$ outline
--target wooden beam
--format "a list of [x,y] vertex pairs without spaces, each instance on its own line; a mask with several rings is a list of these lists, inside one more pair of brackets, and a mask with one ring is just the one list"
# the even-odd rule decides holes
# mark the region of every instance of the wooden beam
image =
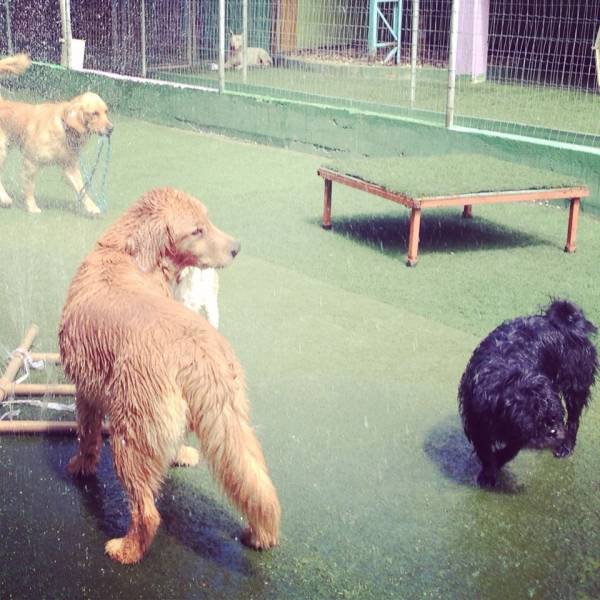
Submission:
[[32,324],[25,334],[18,348],[13,352],[3,375],[0,379],[0,403],[6,398],[6,390],[12,386],[15,378],[24,363],[25,354],[29,351],[34,340],[38,333],[39,329],[37,325]]
[[[10,434],[31,435],[35,434],[58,435],[77,435],[77,423],[74,421],[50,421],[0,420],[0,434]],[[105,435],[109,435],[109,428],[104,424],[101,431]]]

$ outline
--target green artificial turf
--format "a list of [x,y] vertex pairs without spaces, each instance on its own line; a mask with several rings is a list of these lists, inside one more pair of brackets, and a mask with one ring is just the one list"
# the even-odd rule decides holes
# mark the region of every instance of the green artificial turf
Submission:
[[[246,370],[254,424],[283,507],[281,546],[261,554],[243,548],[236,539],[243,524],[215,486],[206,466],[170,470],[157,503],[163,521],[154,544],[140,564],[125,567],[114,563],[102,553],[106,540],[127,530],[128,509],[105,446],[97,478],[75,483],[64,470],[77,445],[73,438],[0,437],[0,597],[12,599],[259,599],[538,598],[597,597],[600,586],[600,537],[598,513],[600,407],[597,391],[583,419],[575,455],[559,461],[547,453],[523,452],[504,470],[498,491],[482,491],[473,484],[478,467],[458,422],[456,392],[463,367],[482,336],[504,319],[537,311],[552,295],[566,296],[579,303],[590,319],[600,324],[598,273],[600,222],[583,211],[576,254],[563,253],[568,214],[561,205],[517,204],[478,207],[472,220],[461,219],[459,210],[432,210],[422,217],[420,266],[405,268],[408,210],[341,185],[334,188],[332,232],[320,228],[323,182],[315,172],[327,158],[182,131],[116,117],[108,182],[108,211],[99,219],[90,219],[74,208],[74,197],[54,169],[41,171],[36,192],[42,215],[26,215],[20,203],[0,213],[0,303],[0,349],[8,356],[32,321],[41,327],[35,350],[57,349],[57,327],[69,280],[99,235],[146,189],[168,185],[184,189],[204,200],[216,225],[242,240],[242,252],[220,276],[221,331],[231,342]],[[9,192],[19,199],[18,159],[11,154],[3,180]],[[73,418],[45,407],[32,409],[35,418]],[[57,373],[44,371],[31,377],[51,382]]]
[[583,185],[576,179],[566,175],[497,159],[488,156],[452,154],[451,155],[422,157],[401,157],[349,158],[339,159],[324,165],[332,170],[381,186],[390,191],[402,194],[414,199],[430,197],[492,192],[514,191],[536,189],[548,189]]

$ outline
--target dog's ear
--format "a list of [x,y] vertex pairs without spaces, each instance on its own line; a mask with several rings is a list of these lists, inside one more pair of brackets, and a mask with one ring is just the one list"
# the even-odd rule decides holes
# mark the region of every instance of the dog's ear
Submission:
[[65,125],[70,128],[81,134],[87,133],[87,127],[83,110],[81,105],[77,98],[69,102],[65,108],[62,115],[62,119]]
[[167,253],[172,241],[172,236],[166,224],[162,221],[158,219],[146,219],[127,239],[125,245],[125,252],[131,255],[135,260],[140,269],[145,272],[150,272],[158,266],[161,260]]

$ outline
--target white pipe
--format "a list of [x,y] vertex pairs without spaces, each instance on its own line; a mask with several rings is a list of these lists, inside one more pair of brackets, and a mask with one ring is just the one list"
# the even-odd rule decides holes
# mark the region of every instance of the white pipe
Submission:
[[451,18],[450,46],[449,51],[448,84],[446,114],[446,127],[450,128],[453,124],[455,108],[456,74],[458,31],[460,0],[453,0]]
[[65,0],[66,32],[67,30],[66,41],[66,45],[67,67],[71,69],[72,43],[72,39],[71,16],[71,11],[70,0]]
[[10,5],[10,0],[5,0],[6,18],[6,27],[7,45],[8,52],[11,56],[14,51],[13,47],[11,26]]
[[410,106],[412,110],[415,106],[416,100],[416,81],[417,67],[418,47],[419,25],[419,0],[413,0],[412,5],[411,48],[411,85]]
[[67,21],[67,13],[66,0],[59,0],[60,13],[61,17],[61,37],[60,41],[61,45],[61,65],[68,68],[69,62],[67,39],[68,34]]
[[186,50],[187,62],[191,67],[192,59],[192,50],[193,28],[192,19],[191,0],[187,0],[187,21]]
[[219,27],[218,34],[219,42],[218,65],[218,85],[219,93],[224,93],[225,89],[225,14],[225,0],[219,0],[218,8],[219,10]]
[[141,73],[143,78],[147,78],[147,66],[146,31],[146,21],[145,0],[140,0],[141,3],[140,8],[140,21],[141,31],[140,35],[141,39]]
[[243,45],[242,50],[242,77],[243,83],[247,83],[247,59],[248,37],[248,0],[242,0],[242,34],[243,38],[242,41]]

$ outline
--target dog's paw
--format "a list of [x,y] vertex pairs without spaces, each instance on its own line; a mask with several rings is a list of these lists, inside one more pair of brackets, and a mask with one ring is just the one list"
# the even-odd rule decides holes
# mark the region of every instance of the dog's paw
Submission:
[[264,532],[260,535],[250,527],[248,527],[241,533],[240,541],[246,546],[256,550],[265,550],[273,547],[278,544],[278,540],[276,536]]
[[32,200],[27,200],[25,204],[26,211],[30,214],[38,214],[42,212],[35,201],[36,200],[30,199]]
[[186,467],[192,467],[197,465],[199,461],[200,457],[198,450],[190,446],[182,445],[179,449],[177,455],[174,460],[172,464],[173,466]]
[[76,477],[86,477],[94,475],[96,471],[96,461],[92,459],[87,458],[80,454],[77,454],[71,458],[67,466],[67,471],[72,475]]
[[490,472],[483,469],[479,474],[477,478],[477,482],[479,486],[483,487],[492,488],[496,486],[497,478],[497,474],[494,472]]
[[0,196],[0,207],[7,208],[8,208],[13,205],[13,200],[7,195],[2,195],[4,196]]
[[105,545],[105,551],[108,556],[119,563],[126,564],[133,564],[138,562],[142,559],[143,553],[138,544],[134,543],[130,538],[126,537],[110,539]]
[[99,215],[101,212],[98,206],[87,196],[85,196],[82,201],[82,204],[86,212],[90,215]]
[[567,457],[572,454],[574,449],[574,445],[570,442],[564,442],[553,451],[553,455],[557,458],[563,458]]

